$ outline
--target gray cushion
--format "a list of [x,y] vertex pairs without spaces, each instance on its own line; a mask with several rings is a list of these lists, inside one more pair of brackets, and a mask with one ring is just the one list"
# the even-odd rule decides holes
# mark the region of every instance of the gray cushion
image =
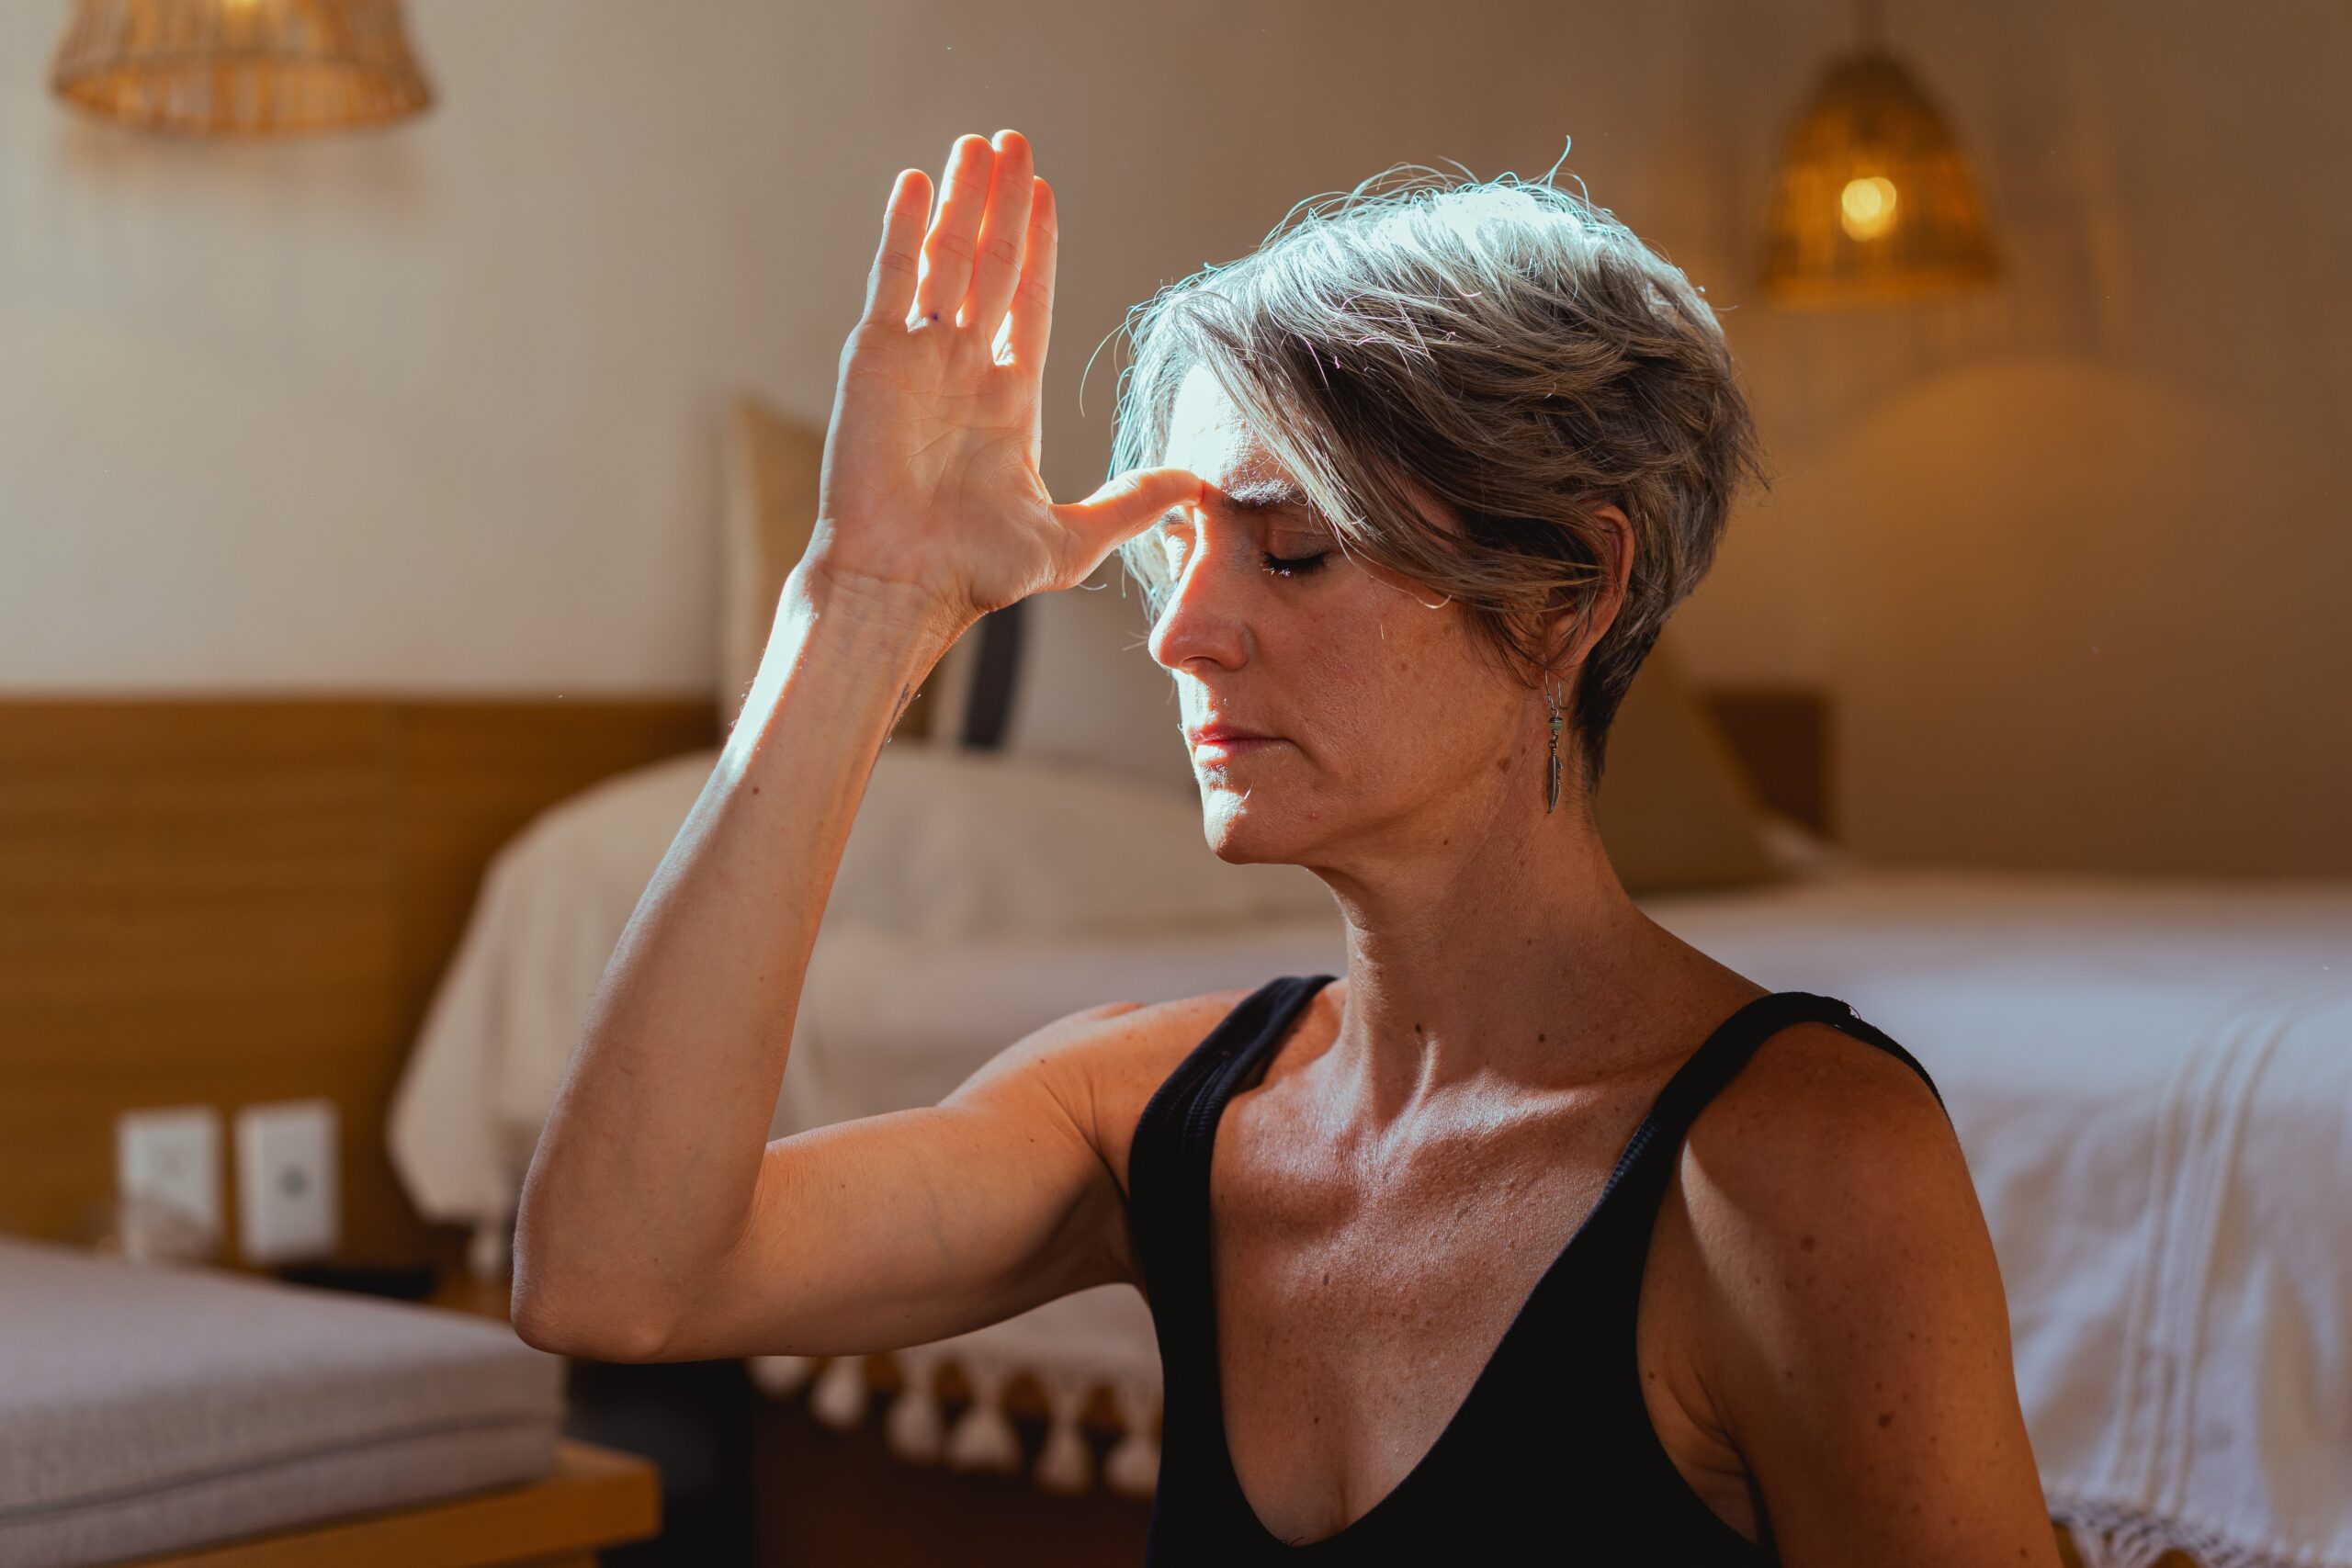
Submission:
[[504,1324],[457,1313],[293,1286],[214,1270],[127,1263],[58,1246],[0,1237],[0,1561],[16,1568],[76,1568],[534,1479],[552,1471],[563,1405],[563,1360],[525,1346]]

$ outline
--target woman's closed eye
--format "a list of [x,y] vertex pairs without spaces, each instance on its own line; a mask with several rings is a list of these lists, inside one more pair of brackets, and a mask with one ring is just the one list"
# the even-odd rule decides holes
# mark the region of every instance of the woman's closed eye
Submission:
[[1329,552],[1318,552],[1302,557],[1285,558],[1267,553],[1262,556],[1263,569],[1271,574],[1286,577],[1303,576],[1322,567]]
[[[1306,551],[1284,557],[1271,550],[1261,550],[1261,570],[1269,575],[1288,579],[1299,578],[1321,570],[1326,564],[1329,551]],[[1184,570],[1190,543],[1184,524],[1166,519],[1151,532],[1160,544],[1170,572],[1180,577]],[[1281,541],[1295,547],[1308,543],[1305,537],[1295,541]]]

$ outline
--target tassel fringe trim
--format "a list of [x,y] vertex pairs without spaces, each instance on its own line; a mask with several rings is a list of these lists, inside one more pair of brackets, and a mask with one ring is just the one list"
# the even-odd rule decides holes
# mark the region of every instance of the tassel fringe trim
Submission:
[[[1046,1441],[1029,1474],[1039,1488],[1062,1495],[1082,1495],[1100,1483],[1128,1496],[1148,1499],[1155,1492],[1160,1455],[1157,1434],[1162,1394],[1156,1382],[1096,1376],[1065,1368],[1015,1368],[979,1356],[934,1354],[917,1348],[894,1353],[903,1382],[883,1415],[884,1434],[893,1453],[912,1463],[942,1463],[957,1470],[1019,1473],[1024,1463],[1022,1443],[1002,1404],[1003,1386],[1018,1371],[1028,1371],[1043,1388],[1050,1414]],[[869,1418],[874,1402],[865,1357],[822,1359],[764,1355],[747,1361],[753,1383],[771,1397],[789,1398],[807,1389],[811,1414],[836,1429],[854,1430]],[[1119,1435],[1098,1467],[1084,1428],[1083,1415],[1098,1391],[1108,1391]],[[952,1361],[972,1391],[972,1402],[950,1427],[936,1392],[938,1371]]]
[[2170,1554],[2180,1554],[2200,1568],[2352,1568],[2352,1560],[2278,1540],[2252,1541],[2118,1504],[2064,1499],[2054,1494],[2050,1498],[2052,1518],[2067,1530],[2084,1568],[2156,1568]]

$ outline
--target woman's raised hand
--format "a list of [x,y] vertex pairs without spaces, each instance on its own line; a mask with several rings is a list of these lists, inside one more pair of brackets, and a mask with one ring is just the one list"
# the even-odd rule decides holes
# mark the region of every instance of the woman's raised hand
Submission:
[[953,144],[936,214],[927,175],[904,169],[894,182],[863,315],[845,345],[822,465],[820,513],[809,548],[810,564],[834,581],[912,593],[956,629],[1034,592],[1072,587],[1089,576],[1118,543],[1199,494],[1200,479],[1181,468],[1139,469],[1119,476],[1083,501],[1056,505],[1039,476],[1041,383],[1053,304],[1057,221],[1052,189],[1034,174],[1033,151],[1018,131],[1001,130],[993,141],[967,134]]

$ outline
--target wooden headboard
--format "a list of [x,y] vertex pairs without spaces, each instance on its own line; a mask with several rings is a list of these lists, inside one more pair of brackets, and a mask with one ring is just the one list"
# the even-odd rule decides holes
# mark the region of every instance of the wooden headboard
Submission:
[[244,1103],[322,1095],[338,1102],[344,1129],[344,1255],[353,1261],[411,1263],[426,1256],[427,1234],[401,1194],[379,1134],[403,1057],[492,852],[540,809],[603,777],[717,740],[716,710],[707,702],[237,700],[14,700],[0,704],[0,1230],[74,1239],[113,1190],[113,1119],[125,1109],[205,1102],[230,1117]]
[[[228,1120],[244,1103],[318,1096],[338,1102],[343,1128],[344,1262],[397,1266],[456,1257],[457,1237],[421,1224],[397,1184],[379,1135],[401,1065],[494,851],[541,810],[599,779],[718,740],[711,701],[454,701],[359,697],[323,699],[12,699],[0,704],[0,1232],[71,1240],[83,1235],[113,1190],[114,1119],[130,1109],[209,1102]],[[1769,805],[1827,830],[1826,717],[1818,694],[1792,690],[1711,691],[1704,698]],[[233,1248],[234,1200],[221,1172]]]

